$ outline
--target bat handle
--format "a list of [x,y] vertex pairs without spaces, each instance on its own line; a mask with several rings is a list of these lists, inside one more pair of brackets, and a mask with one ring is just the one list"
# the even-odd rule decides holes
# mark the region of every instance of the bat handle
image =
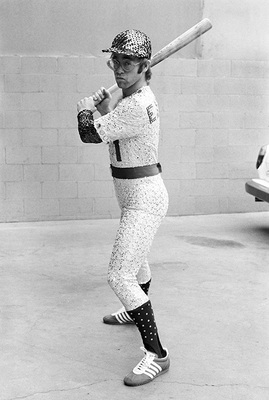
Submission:
[[118,88],[117,84],[114,84],[114,85],[107,89],[110,93],[111,95],[117,91],[118,89]]

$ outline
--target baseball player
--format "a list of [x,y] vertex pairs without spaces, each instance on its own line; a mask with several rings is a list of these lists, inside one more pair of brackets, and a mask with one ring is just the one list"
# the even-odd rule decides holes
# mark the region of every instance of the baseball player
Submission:
[[[150,382],[169,370],[170,362],[168,350],[162,346],[148,293],[151,279],[151,273],[147,258],[156,232],[167,211],[168,205],[168,195],[161,176],[161,167],[158,162],[159,118],[158,105],[149,85],[151,74],[150,66],[151,50],[151,43],[146,34],[137,30],[126,30],[115,37],[110,48],[103,50],[111,55],[107,63],[108,67],[113,70],[117,85],[122,91],[122,96],[115,107],[111,108],[111,94],[102,87],[90,97],[78,101],[78,130],[82,141],[86,143],[107,143],[109,148],[110,164],[116,195],[121,211],[121,217],[113,248],[108,271],[108,280],[109,284],[122,303],[123,308],[117,312],[104,317],[103,321],[108,324],[135,324],[140,332],[143,344],[144,357],[138,364],[124,379],[124,383],[129,386],[139,386]],[[93,111],[96,106],[101,116],[94,120]]]

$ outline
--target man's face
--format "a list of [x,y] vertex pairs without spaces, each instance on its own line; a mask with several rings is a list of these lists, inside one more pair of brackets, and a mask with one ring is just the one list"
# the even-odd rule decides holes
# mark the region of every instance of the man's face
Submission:
[[[123,91],[127,89],[131,90],[132,87],[136,88],[137,84],[139,84],[140,80],[144,78],[144,74],[138,72],[140,66],[140,62],[139,58],[126,55],[122,54],[113,54],[112,59],[115,63],[114,62],[115,67],[114,71],[115,79],[117,84]],[[130,71],[126,71],[126,68],[131,69]]]

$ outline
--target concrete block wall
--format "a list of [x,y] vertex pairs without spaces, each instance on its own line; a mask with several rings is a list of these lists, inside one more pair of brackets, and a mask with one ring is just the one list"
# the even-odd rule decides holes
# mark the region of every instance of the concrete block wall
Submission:
[[[119,213],[109,169],[109,162],[106,145],[85,144],[80,141],[77,131],[76,108],[77,101],[102,85],[108,87],[115,83],[103,57],[89,56],[0,56],[0,90],[1,94],[0,135],[0,222],[119,217]],[[163,166],[163,177],[170,195],[169,215],[224,213],[267,210],[269,205],[254,202],[253,198],[244,192],[245,181],[256,176],[255,163],[260,146],[269,142],[268,127],[269,120],[268,105],[269,88],[268,84],[269,62],[265,61],[170,58],[154,68],[151,85],[159,102],[161,122],[160,160]]]

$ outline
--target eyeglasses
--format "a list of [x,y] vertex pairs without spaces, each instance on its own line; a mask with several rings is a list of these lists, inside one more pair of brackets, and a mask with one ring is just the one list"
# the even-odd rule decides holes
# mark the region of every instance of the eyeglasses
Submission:
[[115,71],[120,67],[124,70],[122,71],[128,72],[132,71],[136,65],[140,64],[140,62],[136,63],[135,63],[132,61],[127,59],[120,62],[116,59],[112,59],[110,58],[107,62],[107,66],[114,71]]

